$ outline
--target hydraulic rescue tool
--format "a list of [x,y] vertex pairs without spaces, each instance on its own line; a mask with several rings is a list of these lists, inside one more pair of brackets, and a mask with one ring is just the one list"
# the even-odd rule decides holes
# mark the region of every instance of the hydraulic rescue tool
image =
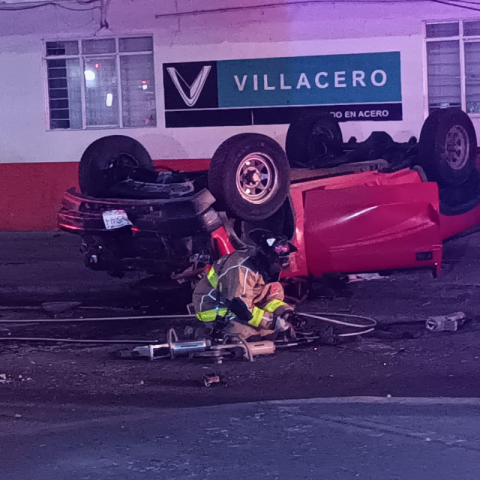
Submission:
[[[221,364],[224,359],[240,359],[245,358],[252,362],[256,356],[274,354],[277,349],[288,348],[314,343],[331,344],[336,344],[344,337],[350,337],[370,333],[376,327],[376,321],[370,318],[355,315],[337,314],[323,314],[328,316],[306,313],[296,313],[294,336],[290,331],[278,336],[272,340],[247,341],[238,335],[222,332],[228,317],[217,317],[210,334],[207,338],[180,341],[175,329],[171,328],[167,334],[167,342],[160,344],[138,346],[131,351],[128,357],[143,357],[153,360],[163,358],[173,359],[182,356],[187,356],[191,359],[197,357],[207,357],[213,359],[217,364]],[[350,332],[334,333],[334,325],[354,330]],[[320,320],[321,328],[309,327],[308,320]],[[352,321],[339,320],[343,317],[349,317]]]

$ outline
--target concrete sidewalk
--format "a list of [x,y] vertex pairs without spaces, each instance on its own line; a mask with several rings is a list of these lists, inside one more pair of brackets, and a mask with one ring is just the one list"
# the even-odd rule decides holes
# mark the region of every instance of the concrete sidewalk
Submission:
[[107,480],[161,479],[180,480],[190,478],[235,479],[335,480],[363,479],[370,480],[477,480],[480,466],[480,418],[478,414],[478,402],[425,400],[379,402],[374,399],[353,400],[340,399],[342,403],[324,401],[259,403],[171,410],[157,409],[127,411],[123,408],[89,411],[80,406],[66,406],[50,418],[42,409],[41,421],[35,421],[35,409],[22,408],[22,417],[11,421],[16,428],[5,428],[0,434],[1,478],[5,480]]

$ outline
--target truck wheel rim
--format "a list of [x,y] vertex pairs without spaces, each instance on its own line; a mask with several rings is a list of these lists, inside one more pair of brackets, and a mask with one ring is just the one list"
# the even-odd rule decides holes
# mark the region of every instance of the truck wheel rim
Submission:
[[451,127],[446,136],[444,151],[444,157],[449,166],[454,170],[461,170],[466,164],[468,160],[470,143],[466,130],[460,125],[456,125]]
[[236,177],[236,183],[237,189],[243,199],[250,203],[259,205],[268,202],[275,194],[278,188],[278,172],[274,162],[271,157],[263,153],[251,153],[244,158],[238,167]]

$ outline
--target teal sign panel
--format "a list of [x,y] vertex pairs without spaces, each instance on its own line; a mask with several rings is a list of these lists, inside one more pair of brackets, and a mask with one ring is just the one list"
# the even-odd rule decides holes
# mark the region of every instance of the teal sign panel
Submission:
[[259,59],[217,61],[218,108],[284,106],[375,104],[383,103],[402,102],[400,52],[383,52],[379,53],[349,54]]

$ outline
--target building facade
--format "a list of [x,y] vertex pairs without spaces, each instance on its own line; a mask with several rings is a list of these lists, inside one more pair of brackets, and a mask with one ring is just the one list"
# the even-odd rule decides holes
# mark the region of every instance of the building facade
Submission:
[[211,0],[182,1],[116,0],[86,3],[59,1],[57,6],[15,2],[0,7],[0,196],[0,230],[54,229],[63,191],[77,183],[77,166],[82,153],[93,141],[105,135],[122,134],[139,140],[156,160],[190,169],[205,167],[218,145],[229,136],[243,132],[258,132],[272,136],[283,146],[289,121],[305,109],[314,108],[329,112],[342,122],[343,135],[363,140],[374,130],[385,130],[399,142],[420,134],[421,125],[431,109],[458,105],[471,115],[478,133],[480,129],[480,7],[461,8],[457,2],[400,1],[321,1],[279,0],[262,7],[262,0],[218,2]]

